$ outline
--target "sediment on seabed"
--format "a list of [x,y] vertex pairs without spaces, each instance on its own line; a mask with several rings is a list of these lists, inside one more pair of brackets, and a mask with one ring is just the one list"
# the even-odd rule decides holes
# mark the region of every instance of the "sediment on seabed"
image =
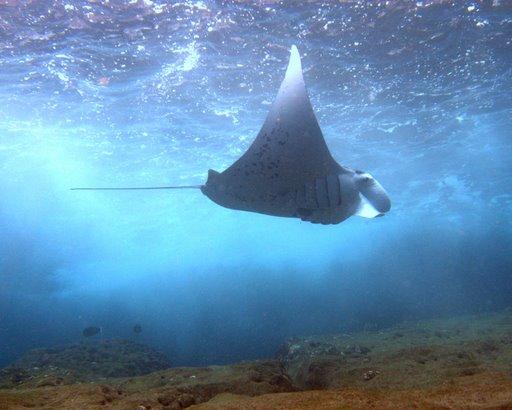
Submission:
[[[145,363],[149,370],[164,368],[168,363],[164,356],[145,346],[125,341],[110,341],[31,351],[14,364],[0,372],[0,409],[53,408],[178,409],[191,407],[217,409],[319,408],[324,409],[337,408],[341,405],[352,408],[406,408],[415,403],[422,408],[499,407],[512,409],[512,310],[503,312],[402,324],[386,330],[350,334],[296,338],[284,343],[274,359],[200,368],[170,368],[143,375]],[[121,359],[125,353],[130,355],[130,361]],[[91,362],[86,355],[92,355],[96,361]],[[130,375],[126,377],[114,377],[110,375]]]

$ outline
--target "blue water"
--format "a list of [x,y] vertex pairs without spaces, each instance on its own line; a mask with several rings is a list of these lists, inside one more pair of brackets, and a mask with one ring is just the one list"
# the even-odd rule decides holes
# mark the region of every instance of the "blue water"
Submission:
[[[217,364],[271,356],[288,337],[382,328],[404,320],[499,310],[512,304],[512,4],[507,1],[339,2],[312,2],[299,6],[292,2],[186,2],[167,4],[146,0],[98,2],[57,0],[32,2],[9,0],[0,6],[0,366],[10,363],[29,348],[79,342],[86,326],[102,326],[104,338],[131,337],[134,323],[143,325],[140,340],[166,352],[174,365]],[[354,217],[336,226],[319,226],[299,221],[228,210],[212,203],[198,191],[70,192],[72,186],[127,186],[204,184],[208,169],[224,170],[246,150],[259,130],[282,79],[292,43],[301,51],[304,76],[317,117],[333,156],[343,165],[370,171],[387,189],[394,205],[388,216],[371,220]]]

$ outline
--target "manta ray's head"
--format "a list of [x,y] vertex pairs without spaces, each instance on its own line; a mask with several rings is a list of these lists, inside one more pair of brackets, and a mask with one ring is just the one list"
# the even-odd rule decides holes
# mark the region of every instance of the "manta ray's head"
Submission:
[[378,216],[382,216],[390,210],[391,206],[391,202],[387,193],[380,183],[370,174],[362,171],[354,171],[353,180],[356,188],[360,194],[361,202],[357,214],[364,217],[372,218]]

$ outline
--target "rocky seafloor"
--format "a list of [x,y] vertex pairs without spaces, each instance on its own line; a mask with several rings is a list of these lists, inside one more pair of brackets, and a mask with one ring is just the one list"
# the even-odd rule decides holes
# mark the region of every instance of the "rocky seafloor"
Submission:
[[171,367],[171,363],[165,355],[143,344],[127,340],[104,340],[97,342],[84,342],[79,344],[31,350],[10,366],[0,371],[0,388],[9,388],[22,386],[39,387],[93,381],[109,378],[115,378],[133,376],[139,376]]
[[263,409],[416,408],[512,408],[512,310],[498,313],[407,323],[386,330],[350,334],[296,338],[286,342],[273,359],[222,366],[199,368],[169,368],[166,357],[145,346],[125,341],[102,342],[110,347],[86,344],[56,349],[40,349],[28,353],[12,366],[0,372],[0,409],[46,408],[57,409],[96,409],[107,408],[140,410],[196,408],[215,409]]

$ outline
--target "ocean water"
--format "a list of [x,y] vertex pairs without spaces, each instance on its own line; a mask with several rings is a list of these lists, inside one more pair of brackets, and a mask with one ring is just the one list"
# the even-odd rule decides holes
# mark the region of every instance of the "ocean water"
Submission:
[[[499,310],[512,305],[512,3],[504,0],[482,1],[283,2],[143,1],[2,1],[0,6],[0,366],[7,365],[29,349],[81,342],[84,327],[101,326],[103,338],[133,338],[133,325],[143,326],[138,339],[167,353],[173,365],[219,364],[272,356],[289,337],[384,328],[401,322]],[[73,186],[131,186],[203,184],[209,168],[222,171],[247,150],[262,124],[284,76],[291,45],[296,44],[301,54],[304,76],[315,112],[332,154],[341,164],[371,172],[387,189],[392,201],[392,211],[381,219],[352,218],[338,225],[324,226],[301,221],[230,210],[218,206],[196,191],[70,192]]]

